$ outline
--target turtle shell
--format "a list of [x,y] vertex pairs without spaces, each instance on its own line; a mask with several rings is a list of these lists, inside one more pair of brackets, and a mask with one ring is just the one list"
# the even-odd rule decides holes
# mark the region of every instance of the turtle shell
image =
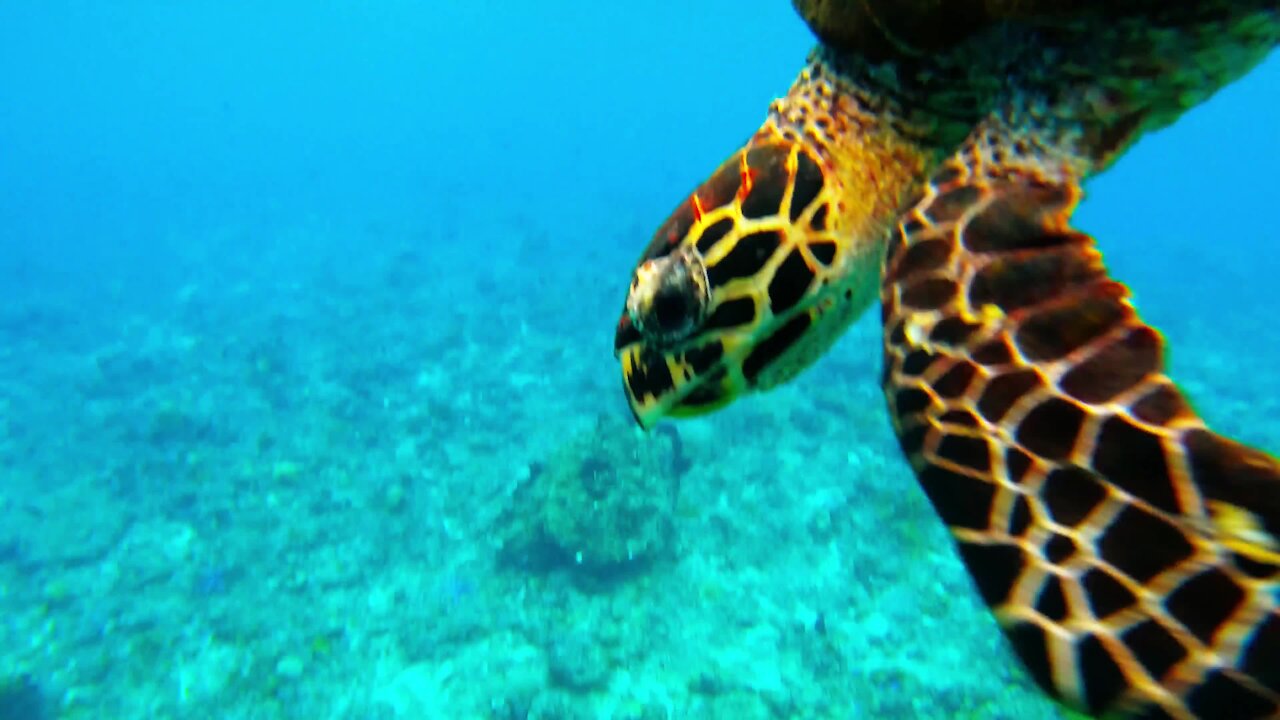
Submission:
[[945,50],[999,22],[1012,21],[1035,26],[1060,27],[1104,19],[1158,13],[1166,3],[1154,0],[952,0],[793,0],[794,7],[824,45],[839,50],[855,51],[871,60],[891,60],[900,56],[922,55]]

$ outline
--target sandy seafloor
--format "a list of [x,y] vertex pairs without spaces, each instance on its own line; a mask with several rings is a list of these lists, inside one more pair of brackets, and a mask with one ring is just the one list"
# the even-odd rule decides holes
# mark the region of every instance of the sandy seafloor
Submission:
[[[442,278],[432,268],[467,261],[468,249],[315,259],[306,279],[283,285],[242,268],[180,288],[162,313],[123,310],[104,327],[85,327],[60,299],[32,297],[3,315],[12,338],[1,354],[4,406],[0,563],[0,674],[28,674],[70,718],[582,718],[944,717],[964,709],[973,717],[1032,718],[1053,716],[1013,663],[894,448],[875,382],[875,326],[863,322],[829,360],[791,387],[719,416],[678,426],[690,467],[681,479],[670,552],[637,575],[605,586],[582,582],[574,566],[546,571],[499,567],[493,543],[516,486],[572,435],[608,417],[611,432],[631,433],[609,354],[609,317],[584,306],[617,307],[617,278],[567,266],[533,279],[519,272],[522,255],[539,251],[537,229],[493,227],[494,236],[511,237],[490,272]],[[480,294],[491,300],[443,312],[446,299]],[[312,226],[295,230],[310,235],[350,230]],[[577,283],[576,303],[554,289]]]
[[[473,256],[464,243],[406,241],[395,251],[310,257],[289,283],[233,263],[212,274],[197,253],[186,266],[201,280],[176,283],[166,303],[131,308],[124,289],[89,316],[76,298],[27,292],[0,312],[0,409],[0,676],[24,676],[64,718],[664,718],[1055,717],[1009,654],[894,446],[876,385],[878,327],[869,319],[857,325],[831,355],[789,387],[678,427],[688,467],[680,478],[670,543],[651,564],[612,582],[594,582],[575,563],[549,568],[497,562],[519,487],[577,433],[606,428],[599,437],[630,434],[608,339],[619,283],[625,260],[585,248],[581,263],[547,267],[534,278],[521,265],[545,250],[547,228],[530,221],[472,219],[467,226],[494,239],[484,271],[440,274],[440,267],[467,267]],[[1257,307],[1227,318],[1188,299],[1172,334],[1179,342],[1177,373],[1215,419],[1265,446],[1280,447],[1275,397],[1236,372],[1242,347],[1275,347],[1275,330],[1257,326]],[[279,237],[351,236],[387,231],[313,224],[279,231]],[[1192,277],[1180,290],[1194,296],[1216,280]],[[3,720],[38,717],[0,709]]]
[[[313,213],[267,224],[229,219],[170,235],[159,225],[141,240],[163,263],[68,282],[57,262],[5,269],[0,344],[0,720],[173,718],[399,720],[454,719],[1052,718],[1059,712],[1031,685],[1004,644],[895,446],[877,385],[879,331],[872,311],[823,361],[786,388],[743,401],[713,417],[677,423],[678,452],[669,432],[641,437],[629,425],[610,342],[631,263],[654,226],[699,175],[685,168],[663,179],[647,177],[644,203],[570,187],[561,201],[508,209],[497,191],[449,205],[445,216],[407,223]],[[1141,310],[1170,337],[1174,373],[1216,428],[1273,451],[1280,449],[1275,229],[1259,217],[1258,186],[1201,154],[1204,170],[1170,179],[1189,160],[1158,141],[1144,157],[1097,184],[1081,222],[1108,230],[1103,246],[1118,276],[1133,281]],[[656,469],[658,501],[637,511],[642,521],[662,519],[667,533],[626,572],[593,571],[590,527],[561,556],[504,553],[514,535],[543,520],[548,479],[585,477],[564,450],[587,448],[597,500],[627,504],[628,484],[597,481],[630,477],[627,452]],[[1174,206],[1203,218],[1195,225],[1171,216]],[[701,153],[716,158],[733,148],[724,140]],[[1153,186],[1140,205],[1121,199]]]

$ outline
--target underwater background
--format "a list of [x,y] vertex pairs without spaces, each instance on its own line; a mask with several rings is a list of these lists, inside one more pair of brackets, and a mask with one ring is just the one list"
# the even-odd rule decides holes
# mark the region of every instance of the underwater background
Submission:
[[[787,2],[343,2],[24,1],[0,6],[0,720],[59,718],[558,718],[1058,718],[1009,653],[895,445],[879,391],[879,327],[872,311],[818,365],[784,388],[645,436],[632,428],[612,353],[613,329],[635,258],[668,211],[761,123],[769,100],[785,92],[814,41]],[[1097,235],[1115,276],[1131,284],[1143,315],[1168,335],[1173,375],[1216,429],[1273,452],[1280,450],[1280,234],[1276,167],[1280,165],[1280,57],[1273,58],[1170,129],[1150,136],[1089,189],[1076,223]]]

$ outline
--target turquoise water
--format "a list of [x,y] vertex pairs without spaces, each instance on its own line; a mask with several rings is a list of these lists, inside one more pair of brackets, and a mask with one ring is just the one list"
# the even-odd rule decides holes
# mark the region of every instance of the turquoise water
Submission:
[[[758,125],[769,100],[787,89],[813,40],[786,2],[658,2],[617,11],[588,2],[355,3],[139,2],[119,4],[53,1],[0,4],[0,560],[0,718],[686,718],[1057,717],[1008,652],[894,444],[878,387],[879,329],[871,312],[813,369],[785,388],[643,439],[630,429],[610,341],[632,262],[669,209]],[[1216,428],[1273,452],[1280,450],[1275,166],[1280,165],[1280,58],[1275,57],[1171,129],[1148,137],[1090,190],[1077,222],[1098,236],[1113,273],[1131,285],[1144,316],[1168,334],[1173,372]],[[636,523],[634,546],[609,546],[603,527],[573,512],[585,501]],[[591,477],[588,500],[545,490],[575,473]],[[557,555],[536,542],[543,525],[581,542]],[[641,556],[629,573],[598,573],[593,557]]]

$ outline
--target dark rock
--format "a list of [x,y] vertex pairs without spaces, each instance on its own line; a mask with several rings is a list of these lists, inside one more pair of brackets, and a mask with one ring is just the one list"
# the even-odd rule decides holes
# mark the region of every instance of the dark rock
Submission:
[[29,676],[24,675],[0,680],[0,720],[52,720],[52,714],[47,705],[45,696],[39,685]]

